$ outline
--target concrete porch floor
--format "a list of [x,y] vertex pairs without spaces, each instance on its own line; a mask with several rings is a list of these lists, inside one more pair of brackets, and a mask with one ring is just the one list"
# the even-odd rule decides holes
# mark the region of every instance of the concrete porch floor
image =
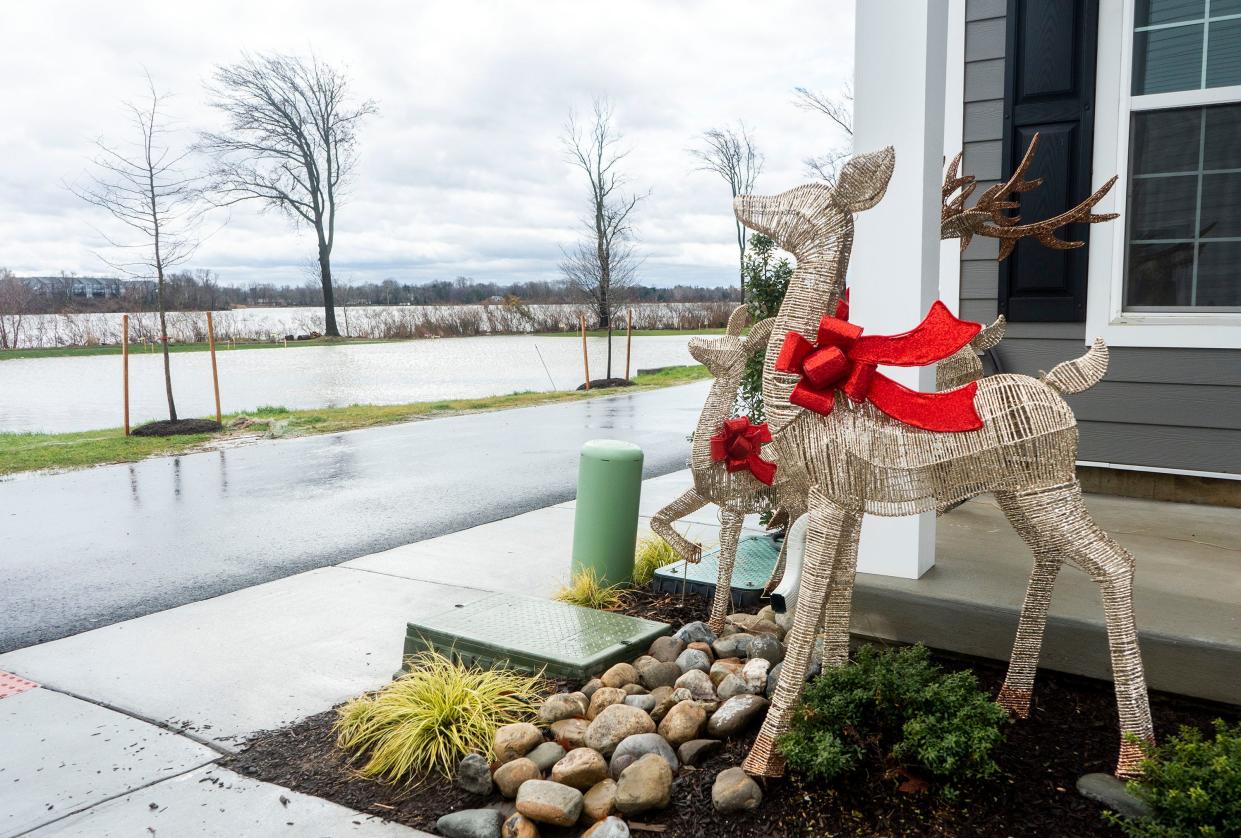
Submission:
[[[1135,608],[1149,688],[1241,705],[1241,509],[1172,503],[1088,494],[1085,502],[1099,524],[1136,557]],[[857,635],[904,642],[920,641],[934,648],[1007,660],[1033,558],[1007,522],[992,497],[982,495],[938,519],[936,566],[917,581],[862,574],[858,576],[852,630]],[[1042,667],[1111,680],[1103,613],[1097,587],[1082,571],[1066,564],[1056,584],[1040,663]]]

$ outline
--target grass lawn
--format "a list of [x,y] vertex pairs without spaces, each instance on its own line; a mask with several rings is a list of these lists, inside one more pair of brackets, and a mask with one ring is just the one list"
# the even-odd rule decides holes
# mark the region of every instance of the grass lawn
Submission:
[[[713,335],[724,334],[725,328],[699,328],[695,329],[635,329],[632,333],[634,337],[677,335]],[[581,330],[565,332],[544,332],[536,333],[536,336],[545,337],[581,337]],[[613,329],[613,340],[626,338],[626,331],[622,326]],[[587,330],[587,337],[607,337],[607,330]]]
[[[121,355],[120,345],[99,345],[7,350],[0,350],[0,361],[20,359],[104,355]],[[288,342],[287,347],[366,344],[392,342],[379,339],[345,338],[316,338],[309,340]],[[273,342],[240,342],[233,344],[217,340],[217,352],[229,352],[234,350],[283,348],[287,345],[283,341]],[[208,351],[208,343],[170,343],[169,349],[171,353]],[[159,344],[130,344],[130,355],[161,353]]]
[[[694,365],[666,368],[650,374],[636,376],[634,387],[588,391],[523,392],[500,396],[391,405],[353,405],[347,407],[291,410],[281,407],[262,407],[253,411],[224,416],[225,431],[215,434],[199,434],[160,438],[125,436],[120,428],[57,434],[27,433],[0,433],[0,475],[44,469],[68,469],[108,463],[133,462],[152,456],[190,452],[220,441],[253,441],[271,436],[286,437],[330,433],[462,413],[497,410],[636,392],[692,382],[710,377],[705,367]],[[229,427],[240,415],[252,420],[243,427]]]

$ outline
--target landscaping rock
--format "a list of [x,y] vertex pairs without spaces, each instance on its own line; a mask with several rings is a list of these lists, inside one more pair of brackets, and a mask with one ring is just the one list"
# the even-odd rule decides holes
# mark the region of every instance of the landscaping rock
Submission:
[[493,787],[490,765],[484,757],[478,754],[469,754],[461,760],[458,766],[456,777],[456,782],[459,787],[472,794],[485,795],[491,794]]
[[584,685],[580,691],[587,697],[588,701],[593,697],[594,692],[603,686],[602,681],[597,678],[593,678]]
[[699,703],[691,700],[681,702],[671,708],[658,727],[658,733],[674,747],[699,737],[707,721],[706,711]]
[[659,733],[647,733],[628,737],[618,745],[612,757],[609,772],[614,779],[619,777],[627,767],[642,757],[651,753],[663,758],[674,773],[679,767],[679,761],[671,745]]
[[675,687],[670,695],[674,706],[678,702],[692,699],[693,695],[690,689],[686,687]]
[[629,696],[646,694],[650,691],[639,684],[627,684],[621,689]]
[[697,649],[687,649],[676,659],[676,664],[683,673],[693,670],[698,670],[705,674],[710,671],[711,661],[707,654]]
[[605,755],[610,755],[621,741],[634,734],[655,732],[656,724],[648,714],[637,708],[622,704],[614,704],[605,707],[591,723],[586,733],[586,745]]
[[543,741],[543,736],[538,727],[530,723],[516,723],[499,727],[494,734],[493,749],[498,763],[506,763],[519,757],[523,757]]
[[692,699],[702,701],[714,701],[717,697],[712,682],[704,670],[692,669],[683,674],[676,682],[675,687],[688,690]]
[[724,813],[732,813],[756,810],[763,799],[759,785],[738,766],[724,770],[717,776],[712,787],[712,802],[717,811]]
[[755,615],[758,619],[773,622],[775,622],[775,612],[771,605],[767,605],[760,609]]
[[500,811],[492,809],[471,809],[456,812],[440,817],[436,823],[436,831],[447,838],[500,838],[504,818]]
[[504,824],[502,830],[502,838],[539,838],[538,829],[534,822],[519,813],[512,815]]
[[555,742],[544,742],[527,754],[527,758],[537,765],[541,773],[545,774],[562,758],[566,755],[566,749]]
[[587,790],[608,776],[608,762],[599,752],[589,748],[577,748],[567,754],[552,767],[550,780],[582,790]]
[[1103,804],[1108,808],[1123,816],[1135,819],[1147,817],[1151,814],[1148,804],[1131,794],[1127,789],[1125,782],[1110,774],[1100,773],[1090,773],[1080,777],[1076,784],[1077,791],[1085,797]]
[[795,611],[786,611],[781,613],[775,613],[773,621],[787,633],[792,630],[795,615]]
[[707,760],[722,748],[723,743],[719,740],[707,739],[695,739],[681,745],[677,752],[680,763],[684,765],[696,766]]
[[651,664],[660,662],[659,660],[649,655],[643,655],[636,659],[632,663],[633,667],[640,673],[643,668]]
[[621,688],[601,687],[595,691],[591,697],[586,717],[589,721],[595,719],[603,709],[610,705],[623,703],[627,695]]
[[686,642],[677,636],[663,636],[653,641],[647,654],[661,662],[673,662],[686,647]]
[[676,703],[673,699],[673,688],[669,686],[654,688],[650,695],[655,701],[655,706],[650,712],[652,719],[658,723]]
[[713,661],[715,656],[714,655],[711,644],[700,642],[696,642],[688,644],[687,649],[691,649],[703,652],[707,657],[709,661]]
[[585,734],[589,724],[587,720],[574,718],[553,723],[550,727],[551,732],[556,742],[568,751],[579,747],[583,747],[585,743]]
[[576,823],[582,812],[583,796],[580,791],[565,785],[545,780],[531,780],[522,785],[517,797],[516,806],[518,812],[533,821],[561,826],[571,826]]
[[725,738],[738,734],[765,711],[769,703],[764,697],[751,695],[739,695],[727,700],[717,709],[708,722],[708,733],[712,738]]
[[774,635],[765,635],[761,634],[755,636],[749,647],[748,653],[749,659],[761,658],[766,660],[773,665],[782,661],[785,653],[783,645]]
[[597,821],[605,819],[615,811],[616,782],[610,778],[602,780],[590,788],[585,794],[583,800],[583,813],[586,818],[592,821]]
[[713,645],[714,652],[719,659],[747,657],[749,646],[753,639],[754,635],[739,631],[736,633],[719,638]]
[[711,680],[717,687],[730,674],[740,675],[743,668],[742,662],[737,658],[730,658],[715,661],[712,665],[708,673]]
[[651,694],[643,694],[641,695],[633,695],[627,696],[624,702],[627,705],[639,708],[648,714],[656,707],[657,701]]
[[667,662],[657,662],[642,668],[639,672],[641,684],[651,690],[666,686],[672,686],[682,673],[680,666],[674,661]]
[[549,724],[566,719],[586,717],[589,706],[589,700],[582,692],[558,693],[545,700],[539,709],[539,719],[545,723]]
[[783,638],[785,631],[777,624],[769,620],[761,618],[755,615],[737,613],[726,617],[728,621],[740,627],[750,634],[769,634],[775,636],[779,639]]
[[494,773],[493,779],[497,788],[503,796],[511,799],[518,795],[520,787],[528,781],[540,779],[542,775],[538,766],[531,760],[525,757],[520,757],[498,767]]
[[745,680],[738,674],[730,674],[722,681],[717,685],[716,690],[718,696],[722,699],[727,699],[740,694],[753,694],[754,692],[747,684]]
[[712,643],[717,639],[714,633],[703,621],[696,621],[687,624],[674,633],[674,637],[680,640],[686,645],[695,642]]
[[748,688],[747,692],[754,694],[761,694],[765,692],[771,662],[763,657],[754,657],[748,661],[742,669],[741,676]]
[[631,834],[627,823],[614,815],[595,824],[582,834],[581,838],[628,838]]
[[629,815],[633,815],[667,806],[669,802],[673,777],[672,771],[665,759],[655,754],[647,754],[631,764],[621,773],[617,783],[615,804],[618,811]]
[[638,684],[638,673],[634,666],[628,663],[621,662],[614,665],[599,677],[604,687],[612,687],[621,688],[628,684]]

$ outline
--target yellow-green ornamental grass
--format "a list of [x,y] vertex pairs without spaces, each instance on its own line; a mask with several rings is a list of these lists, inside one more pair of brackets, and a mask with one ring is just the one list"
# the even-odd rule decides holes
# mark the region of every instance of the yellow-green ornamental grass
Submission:
[[633,577],[635,585],[640,586],[646,585],[652,580],[654,572],[660,568],[680,560],[680,556],[676,553],[670,545],[661,538],[645,538],[637,545]]
[[499,726],[531,719],[544,686],[541,678],[510,670],[469,668],[437,653],[425,652],[411,659],[409,672],[382,689],[341,706],[335,728],[338,746],[348,754],[363,776],[394,784],[411,784],[434,772],[450,778],[461,758],[472,752],[492,758],[493,735]]
[[573,576],[570,585],[561,589],[554,597],[557,601],[599,610],[617,610],[625,607],[626,599],[623,588],[618,585],[606,587],[593,569],[583,569]]

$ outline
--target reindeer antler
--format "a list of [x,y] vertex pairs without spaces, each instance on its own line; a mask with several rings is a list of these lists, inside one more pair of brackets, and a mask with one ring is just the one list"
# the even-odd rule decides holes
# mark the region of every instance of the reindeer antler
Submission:
[[[1117,213],[1094,214],[1092,210],[1110,190],[1117,180],[1115,175],[1081,203],[1063,213],[1041,221],[1022,225],[1020,215],[1006,215],[1007,211],[1019,209],[1019,201],[1011,197],[1035,189],[1043,183],[1042,177],[1027,181],[1025,176],[1033,160],[1040,136],[1035,133],[1020,162],[1008,180],[985,191],[971,209],[965,209],[965,202],[975,189],[976,179],[972,176],[958,176],[961,154],[957,155],[949,165],[943,187],[943,207],[941,215],[941,238],[960,237],[962,251],[966,248],[975,234],[1000,240],[998,260],[1002,260],[1011,254],[1020,238],[1031,237],[1050,249],[1063,250],[1081,247],[1084,241],[1066,241],[1055,236],[1055,231],[1072,223],[1095,223],[1116,219]],[[949,201],[949,195],[961,188],[961,193]]]

